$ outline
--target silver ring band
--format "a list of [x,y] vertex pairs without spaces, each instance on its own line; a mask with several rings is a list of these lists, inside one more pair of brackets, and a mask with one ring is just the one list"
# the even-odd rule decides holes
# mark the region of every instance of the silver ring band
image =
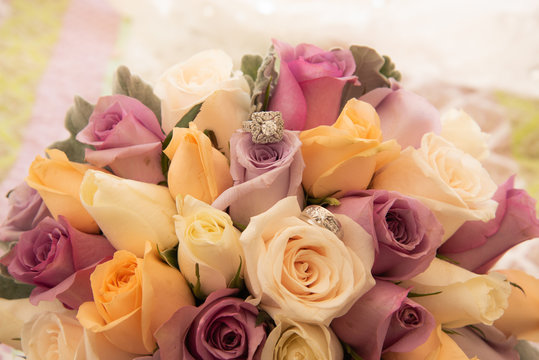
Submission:
[[337,218],[330,211],[323,207],[318,205],[310,205],[305,208],[300,215],[299,218],[304,221],[310,224],[319,226],[325,228],[330,231],[334,233],[338,238],[342,240],[344,236],[344,232],[342,226]]

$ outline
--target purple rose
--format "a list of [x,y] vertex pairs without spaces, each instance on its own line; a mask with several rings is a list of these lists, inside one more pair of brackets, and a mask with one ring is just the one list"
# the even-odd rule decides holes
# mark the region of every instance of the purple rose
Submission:
[[234,186],[226,190],[211,205],[217,208],[223,210],[229,207],[230,216],[236,222],[243,225],[247,225],[251,217],[259,214],[267,210],[280,200],[288,196],[297,196],[299,202],[303,203],[303,192],[301,184],[304,165],[300,149],[301,143],[296,133],[285,130],[282,141],[276,143],[258,144],[252,142],[250,133],[240,132],[233,134],[230,143],[231,148],[230,169],[234,182]]
[[161,168],[161,162],[162,142],[165,138],[155,114],[138,100],[124,95],[114,95],[99,98],[87,126],[77,134],[77,140],[83,143],[94,146],[96,150],[86,149],[85,160],[94,165],[100,167],[109,166],[115,174],[121,177],[151,183],[157,183],[164,180]]
[[438,134],[441,132],[441,126],[440,115],[437,109],[424,98],[412,92],[401,88],[394,81],[391,88],[378,88],[371,91],[361,97],[360,100],[370,103],[376,110],[380,118],[380,124],[384,140],[396,139],[403,149],[408,146],[412,146],[416,148],[420,147],[421,139],[425,133],[432,132]]
[[313,45],[301,44],[294,48],[288,44],[274,39],[273,44],[280,59],[280,70],[278,82],[269,104],[269,110],[280,111],[283,116],[285,128],[291,130],[306,130],[322,125],[330,125],[335,122],[339,114],[343,86],[348,82],[357,82],[357,77],[352,75],[356,67],[352,53],[348,50],[339,50],[325,51]]
[[497,360],[520,360],[519,354],[515,347],[517,343],[517,339],[512,336],[508,338],[499,330],[492,326],[481,324],[477,324],[472,327],[466,327],[454,329],[457,332],[449,335],[469,358],[475,356],[480,359]]
[[160,349],[160,358],[164,360],[174,360],[181,359],[185,360],[204,359],[210,360],[259,359],[266,337],[265,325],[256,325],[258,310],[254,305],[250,304],[239,298],[231,297],[237,290],[233,289],[222,289],[211,293],[200,307],[186,306],[181,308],[165,323],[158,329],[155,335]]
[[434,258],[442,240],[443,228],[431,211],[418,200],[404,196],[398,193],[384,190],[366,190],[350,193],[340,199],[340,205],[328,208],[333,212],[347,215],[359,224],[372,235],[378,248],[372,271],[373,275],[388,280],[403,280],[408,279],[424,271]]
[[377,281],[375,286],[358,300],[346,314],[333,320],[331,324],[332,329],[341,341],[351,346],[357,354],[365,360],[380,360],[381,354],[388,351],[395,352],[406,352],[411,351],[426,341],[436,325],[434,318],[427,310],[407,297],[408,290],[386,281]]
[[32,229],[43,219],[48,216],[52,216],[42,200],[39,194],[35,189],[31,188],[24,182],[12,190],[9,195],[8,200],[10,208],[7,217],[0,226],[0,242],[14,242],[18,240],[21,233]]
[[438,252],[457,262],[459,266],[477,273],[486,273],[504,253],[512,247],[522,242],[539,236],[539,221],[536,216],[535,201],[524,189],[514,189],[514,175],[503,184],[499,186],[493,198],[498,204],[495,218],[487,222],[475,221],[466,221],[440,248]]
[[93,300],[90,284],[90,275],[97,264],[112,256],[115,250],[105,237],[83,233],[72,227],[63,216],[59,216],[58,222],[49,217],[44,219],[32,230],[22,233],[19,241],[5,260],[9,261],[8,270],[15,280],[35,285],[30,297],[30,302],[36,306],[42,300],[51,301],[56,298],[69,308],[76,309],[84,302]]

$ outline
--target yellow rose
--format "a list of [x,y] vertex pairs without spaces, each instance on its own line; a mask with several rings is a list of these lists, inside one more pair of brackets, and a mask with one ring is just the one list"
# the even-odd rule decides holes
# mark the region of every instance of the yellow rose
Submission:
[[458,148],[471,155],[480,161],[483,160],[489,156],[489,148],[487,143],[489,135],[482,132],[479,126],[472,117],[462,110],[450,109],[442,114],[441,119],[442,125],[441,136],[452,143]]
[[80,197],[83,205],[96,221],[107,238],[117,250],[129,250],[139,257],[144,255],[145,245],[147,241],[158,245],[161,250],[168,249],[174,247],[178,241],[175,234],[173,218],[176,213],[176,207],[167,188],[153,184],[120,178],[113,175],[90,170],[85,175],[80,188]]
[[[410,352],[402,353],[388,353],[383,355],[383,360],[480,360],[476,357],[469,359],[463,351],[459,347],[450,336],[443,332],[440,325],[431,333],[429,338],[426,342]],[[484,360],[488,359],[480,359]]]
[[539,342],[539,279],[527,274],[522,271],[513,269],[511,270],[501,270],[500,272],[507,276],[508,280],[521,287],[523,291],[515,287],[512,288],[508,307],[501,318],[496,321],[494,325],[508,336],[512,334],[518,338],[535,342]]
[[85,164],[70,162],[67,157],[62,151],[55,149],[47,149],[48,159],[37,156],[29,168],[29,174],[26,180],[29,186],[37,190],[42,198],[45,204],[55,218],[57,219],[59,214],[66,217],[71,225],[81,231],[88,233],[99,233],[98,225],[82,205],[79,196],[79,190],[85,172],[90,169],[99,170],[103,170],[96,167]]
[[175,65],[165,71],[158,81],[155,87],[156,94],[161,98],[162,126],[166,133],[170,132],[177,122],[196,104],[204,102],[201,110],[194,121],[199,128],[203,130],[209,129],[214,131],[220,149],[228,155],[228,142],[233,132],[241,127],[243,121],[248,119],[250,108],[250,90],[247,82],[240,72],[232,72],[233,65],[232,60],[225,52],[218,50],[206,50],[195,55],[184,62]]
[[491,199],[498,188],[488,173],[477,159],[458,148],[440,136],[430,133],[423,135],[420,149],[409,147],[402,151],[400,157],[390,163],[374,176],[371,186],[376,189],[382,189],[396,191],[419,200],[431,210],[444,228],[443,240],[447,240],[464,222],[479,220],[486,222],[495,217],[497,202]]
[[382,142],[382,134],[380,128],[380,120],[374,108],[369,104],[352,98],[346,104],[336,122],[331,126],[320,126],[300,133],[300,139],[302,143],[302,154],[306,166],[303,175],[303,184],[308,193],[315,197],[327,196],[338,191],[337,197],[351,190],[362,190],[368,186],[375,171],[399,155],[400,147],[395,140]]
[[424,272],[409,280],[402,281],[401,286],[412,287],[411,293],[429,294],[441,292],[437,294],[413,298],[416,302],[425,307],[435,317],[436,321],[445,327],[456,328],[479,323],[490,325],[501,316],[508,304],[508,298],[511,292],[511,287],[502,274],[492,272],[487,275],[479,275],[445,261],[435,258]]
[[156,346],[153,334],[175,311],[184,306],[194,304],[194,300],[188,286],[180,272],[160,261],[148,243],[143,260],[128,251],[122,250],[116,252],[113,259],[97,266],[90,279],[94,301],[83,303],[78,311],[77,318],[87,330],[96,333],[101,333],[115,346],[124,351],[136,354],[151,354]]
[[198,130],[196,124],[190,123],[189,128],[174,128],[172,138],[169,144],[164,151],[166,155],[171,161],[168,173],[168,184],[170,192],[175,199],[177,195],[190,195],[198,199],[207,203],[212,203],[223,191],[232,186],[233,182],[226,157],[216,149],[212,147],[210,139],[202,132]]
[[226,288],[235,276],[240,266],[242,250],[239,241],[240,231],[235,228],[228,214],[188,195],[184,198],[178,195],[177,202],[178,215],[174,216],[177,237],[179,241],[178,254],[178,264],[187,281],[193,284],[197,283],[196,270],[196,264],[199,264],[199,273],[202,293],[207,294],[219,289]]

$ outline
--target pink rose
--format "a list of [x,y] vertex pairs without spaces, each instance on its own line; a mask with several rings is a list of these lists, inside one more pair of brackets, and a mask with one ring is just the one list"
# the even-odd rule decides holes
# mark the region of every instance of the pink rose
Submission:
[[161,157],[162,147],[161,143],[165,138],[155,114],[138,100],[124,95],[114,95],[99,98],[87,126],[77,134],[77,140],[83,143],[94,146],[96,150],[86,149],[85,160],[94,165],[100,167],[109,166],[115,174],[121,177],[151,183],[157,183],[165,179],[161,170]]
[[231,162],[230,169],[234,182],[234,186],[224,191],[214,202],[212,206],[222,210],[230,207],[229,212],[232,219],[237,223],[247,225],[251,217],[266,211],[278,201],[288,196],[298,196],[298,202],[302,204],[303,200],[303,192],[301,184],[304,165],[300,149],[301,143],[296,133],[285,130],[283,140],[277,143],[257,144],[252,142],[250,133],[234,133],[231,139]]
[[477,273],[486,273],[504,253],[512,247],[522,242],[539,236],[539,221],[536,214],[535,201],[525,190],[513,188],[514,184],[514,176],[508,179],[505,183],[499,186],[493,198],[498,204],[495,218],[487,222],[477,221],[469,221],[464,223],[442,246],[438,252],[457,262],[459,266]]
[[9,261],[8,271],[16,280],[36,286],[30,296],[30,302],[36,306],[42,300],[51,301],[56,298],[69,308],[78,308],[83,302],[92,300],[90,284],[90,276],[96,265],[114,253],[114,249],[105,237],[83,233],[72,227],[63,216],[59,216],[58,222],[52,218],[48,217],[43,220],[32,230],[23,233],[19,241],[5,260]]
[[282,112],[286,130],[306,130],[321,125],[330,125],[335,122],[339,114],[343,86],[348,82],[357,82],[357,77],[352,75],[356,66],[352,53],[348,50],[339,50],[325,51],[313,45],[307,44],[300,44],[295,49],[288,44],[274,39],[273,44],[280,59],[280,70],[278,82],[269,104],[269,109]]
[[351,346],[358,355],[365,360],[379,360],[383,352],[409,352],[425,342],[435,327],[435,321],[432,315],[422,306],[407,298],[408,290],[386,281],[377,281],[375,286],[358,300],[346,314],[333,320],[331,324],[332,329],[341,341]]
[[400,88],[400,84],[392,82],[392,88],[378,88],[370,91],[359,99],[372,105],[376,110],[380,118],[382,132],[385,140],[396,139],[403,149],[408,146],[412,146],[416,148],[420,147],[422,136],[429,132],[440,134],[441,130],[441,126],[440,115],[437,109],[424,98],[410,91]]

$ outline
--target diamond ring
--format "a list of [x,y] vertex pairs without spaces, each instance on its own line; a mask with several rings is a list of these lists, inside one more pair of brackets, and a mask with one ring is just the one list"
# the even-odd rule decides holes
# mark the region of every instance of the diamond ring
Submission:
[[278,111],[265,111],[261,112],[256,112],[252,113],[250,120],[243,122],[242,127],[243,130],[251,133],[253,142],[259,144],[273,143],[281,141],[283,137],[284,125],[281,113]]
[[341,225],[339,221],[330,211],[323,207],[318,205],[310,205],[305,208],[300,215],[299,218],[305,222],[325,228],[330,231],[334,233],[338,238],[342,240],[344,236],[344,232]]

